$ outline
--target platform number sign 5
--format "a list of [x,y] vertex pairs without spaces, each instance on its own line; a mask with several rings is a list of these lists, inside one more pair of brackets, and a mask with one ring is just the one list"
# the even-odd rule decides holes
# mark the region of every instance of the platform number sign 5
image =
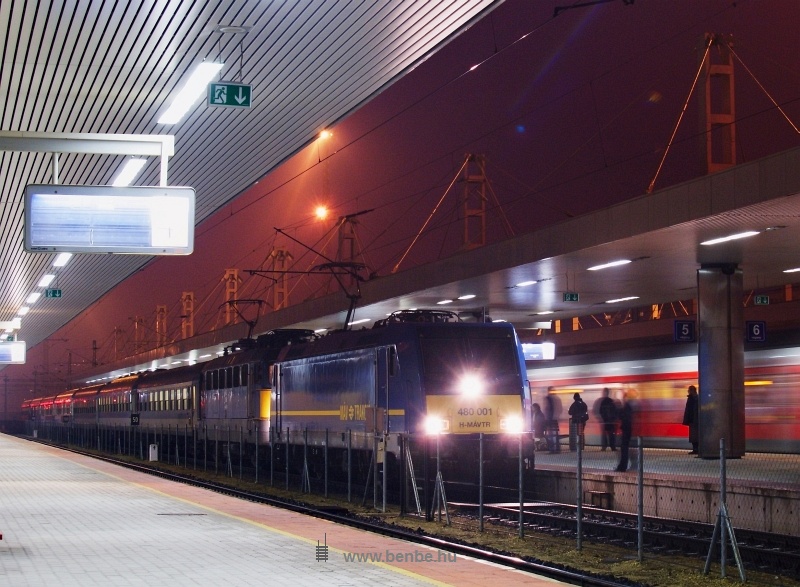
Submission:
[[676,320],[674,324],[674,338],[675,342],[694,342],[696,339],[696,328],[695,321],[691,320]]
[[766,342],[766,325],[764,321],[746,321],[746,338],[747,342]]

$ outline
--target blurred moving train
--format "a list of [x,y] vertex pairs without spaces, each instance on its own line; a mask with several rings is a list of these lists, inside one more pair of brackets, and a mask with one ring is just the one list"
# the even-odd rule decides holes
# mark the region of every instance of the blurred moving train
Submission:
[[229,452],[232,444],[236,455],[246,452],[252,463],[270,453],[257,447],[271,443],[285,452],[311,449],[319,458],[322,445],[344,460],[346,451],[357,450],[362,460],[380,452],[379,461],[396,459],[402,450],[400,435],[432,433],[521,433],[530,421],[530,399],[524,360],[516,332],[509,323],[462,323],[454,313],[431,310],[398,311],[369,329],[335,332],[319,337],[306,330],[277,330],[233,346],[222,356],[204,363],[129,375],[104,384],[68,390],[60,394],[26,401],[22,406],[33,427],[100,431],[127,430],[120,442],[130,443],[131,431],[156,427],[186,438],[175,443],[196,455],[219,450],[220,440]]
[[[550,394],[556,401],[561,435],[569,426],[567,411],[574,393],[578,392],[589,407],[590,419],[586,427],[586,443],[600,445],[600,420],[598,408],[603,388],[609,388],[613,399],[620,403],[625,395],[634,402],[635,409],[633,435],[643,437],[643,446],[689,449],[688,430],[682,423],[688,385],[698,385],[698,369],[696,345],[691,344],[649,349],[645,348],[558,358],[550,362],[529,363],[528,376],[531,387],[532,401],[544,406],[544,397]],[[757,452],[800,453],[800,347],[745,351],[745,420],[746,450]]]

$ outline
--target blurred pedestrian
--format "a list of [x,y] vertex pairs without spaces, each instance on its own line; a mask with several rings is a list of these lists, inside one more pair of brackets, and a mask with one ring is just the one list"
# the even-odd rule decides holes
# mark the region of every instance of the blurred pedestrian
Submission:
[[629,465],[629,450],[633,425],[634,412],[633,405],[626,395],[623,399],[623,403],[619,410],[618,417],[620,424],[621,435],[620,452],[620,459],[615,471],[623,472],[627,470]]
[[600,402],[598,410],[601,421],[601,451],[605,451],[607,447],[613,451],[617,450],[615,441],[618,409],[614,401],[610,396],[610,392],[609,388],[603,388],[603,396]]
[[693,384],[688,387],[687,399],[682,424],[688,427],[688,433],[689,441],[692,445],[692,451],[689,452],[690,455],[698,455],[699,435],[698,427],[699,419],[699,400],[696,387]]
[[550,388],[544,398],[544,402],[545,406],[544,411],[546,432],[545,434],[548,450],[551,452],[557,452],[559,449],[558,434],[559,432],[558,419],[559,410],[554,396],[550,394]]
[[532,430],[534,441],[534,450],[542,450],[547,447],[546,436],[546,418],[538,403],[532,404],[533,411],[532,418],[533,416]]
[[[585,425],[588,420],[588,406],[582,399],[579,393],[573,395],[573,402],[568,411],[572,424],[575,428],[576,442],[580,444],[581,449],[584,449],[585,429]],[[571,451],[576,449],[572,446],[570,446]]]

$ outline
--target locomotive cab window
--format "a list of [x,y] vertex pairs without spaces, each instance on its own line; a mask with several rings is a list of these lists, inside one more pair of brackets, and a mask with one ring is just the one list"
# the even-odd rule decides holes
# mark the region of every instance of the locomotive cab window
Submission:
[[468,338],[430,338],[420,339],[424,377],[432,394],[459,394],[458,381],[464,374],[475,374],[488,377],[486,393],[493,394],[503,394],[512,393],[517,382],[519,371],[515,359],[517,355],[512,339],[503,337],[474,339]]

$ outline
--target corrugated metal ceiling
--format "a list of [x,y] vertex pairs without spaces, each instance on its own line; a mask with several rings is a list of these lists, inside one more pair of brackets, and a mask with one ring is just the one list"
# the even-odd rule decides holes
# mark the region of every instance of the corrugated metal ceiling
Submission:
[[[3,2],[0,6],[0,34],[3,38],[0,72],[0,131],[66,133],[174,134],[177,151],[169,163],[169,185],[189,185],[197,189],[196,220],[200,222],[313,139],[320,130],[347,115],[499,2],[487,0],[394,0],[380,3],[322,0],[271,2],[238,0],[159,2],[145,1],[118,2]],[[52,154],[4,151],[0,155],[0,321],[11,320],[44,273],[52,272],[53,254],[30,254],[23,251],[23,191],[26,184],[53,182]],[[53,286],[69,290],[69,296],[55,301],[42,298],[24,319],[19,336],[31,346],[38,343],[151,259],[138,256],[79,255]],[[156,122],[191,69],[204,59],[225,61],[221,79],[253,85],[252,109],[209,108],[202,99],[178,125],[166,126]],[[123,162],[123,156],[63,154],[59,157],[60,183],[108,185]],[[152,158],[136,181],[137,186],[159,184],[159,160]],[[220,33],[220,25],[246,28],[245,33]]]

